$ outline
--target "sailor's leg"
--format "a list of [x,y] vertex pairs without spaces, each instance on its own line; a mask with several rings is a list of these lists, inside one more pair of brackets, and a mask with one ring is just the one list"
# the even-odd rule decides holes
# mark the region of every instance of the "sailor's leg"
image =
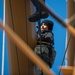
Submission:
[[[34,5],[36,10],[35,13],[34,13],[28,17],[28,20],[31,22],[35,22],[43,18],[43,19],[48,17],[50,15],[40,7],[35,1],[36,0],[31,0],[33,4]],[[45,1],[46,0],[41,0],[44,1]],[[46,2],[44,2],[44,3],[45,3]]]

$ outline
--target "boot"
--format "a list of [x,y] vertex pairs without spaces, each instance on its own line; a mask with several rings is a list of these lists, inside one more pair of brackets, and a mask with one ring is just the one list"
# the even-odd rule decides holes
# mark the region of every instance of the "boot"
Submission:
[[33,14],[34,15],[29,16],[28,20],[31,22],[35,22],[41,19],[47,18],[49,15],[47,12],[43,11],[41,13],[37,11]]

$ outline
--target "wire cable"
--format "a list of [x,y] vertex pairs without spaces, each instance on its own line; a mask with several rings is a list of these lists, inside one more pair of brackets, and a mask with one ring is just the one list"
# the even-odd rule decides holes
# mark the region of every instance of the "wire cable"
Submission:
[[[3,36],[2,49],[2,64],[1,75],[4,75],[4,61],[5,49],[5,30],[3,30]],[[3,25],[5,25],[5,0],[4,1],[4,14],[3,17],[4,15]]]
[[[64,62],[65,56],[67,52],[70,41],[71,37],[71,33],[69,36],[69,38],[66,48],[62,61],[61,66],[62,66]],[[73,27],[75,28],[75,18],[74,18],[72,26]],[[58,75],[60,75],[61,70],[60,69]],[[74,12],[75,14],[75,10],[74,8]],[[74,0],[74,4],[75,2],[75,0]],[[75,4],[74,7],[75,9]]]
[[[65,56],[67,52],[69,45],[71,37],[71,34],[70,34],[68,42],[66,48],[62,61],[61,65],[59,66],[62,66],[64,62],[65,58]],[[73,27],[75,24],[75,19],[72,25]],[[61,70],[60,69],[58,75],[60,75]]]

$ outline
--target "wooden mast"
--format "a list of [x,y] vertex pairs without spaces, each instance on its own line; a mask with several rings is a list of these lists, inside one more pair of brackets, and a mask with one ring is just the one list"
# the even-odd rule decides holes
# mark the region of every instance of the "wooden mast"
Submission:
[[[14,0],[10,0],[11,2],[12,9],[13,11],[12,10],[13,17],[13,21],[12,19],[10,4],[9,0],[6,0],[6,17],[5,15],[6,19],[6,23],[14,30],[15,30],[15,32],[28,44],[31,48],[35,48],[34,47],[36,43],[36,37],[35,28],[35,24],[31,24],[27,19],[27,17],[33,12],[31,12],[33,6],[32,5],[30,1],[31,0],[23,0],[19,1],[21,0],[16,1]],[[8,43],[9,49],[8,48],[9,55],[9,59],[10,71],[11,75],[18,74],[20,73],[21,74],[29,75],[28,74],[30,70],[30,74],[33,75],[32,67],[32,63],[30,63],[30,69],[28,65],[29,61],[23,54],[24,53],[19,52],[21,51],[16,49],[19,49],[15,46],[16,45],[12,43],[11,40],[8,39]],[[70,40],[70,43],[68,48],[67,57],[68,60],[67,61],[69,66],[73,66],[74,60],[73,61],[74,57],[73,59],[74,53],[74,48],[75,50],[74,43],[75,45],[74,40],[75,42],[73,35]],[[68,18],[69,18],[74,15],[74,0],[68,0]],[[72,25],[73,23],[74,22],[69,23]],[[67,41],[69,38],[70,37],[67,37]],[[70,35],[68,32],[68,36]],[[30,9],[31,7],[31,10]]]
[[[75,37],[71,36],[69,43],[68,49],[67,52],[67,65],[70,66],[74,66],[74,59],[75,47]],[[74,14],[75,17],[75,5],[74,0],[67,0],[67,19],[71,18]],[[72,20],[69,24],[74,26],[75,28],[75,20]],[[67,36],[67,42],[69,39],[70,33],[68,33]]]
[[[68,32],[67,33],[67,43],[68,47],[67,52],[67,58],[66,56],[67,60],[67,66],[65,67],[60,67],[60,71],[61,70],[63,75],[75,75],[75,68],[74,61],[75,57],[74,59],[75,49],[75,37],[73,36]],[[69,24],[70,25],[74,27],[75,27],[75,19],[73,19],[71,18],[75,16],[75,4],[74,0],[67,0],[67,17]],[[75,30],[74,29],[74,31],[75,31]]]
[[[34,12],[33,5],[30,0],[6,0],[5,7],[6,7],[5,10],[5,20],[6,24],[10,25],[10,29],[11,27],[26,43],[33,49],[35,47],[36,41],[36,32],[35,23],[30,23],[28,20],[28,16],[32,14]],[[9,63],[9,67],[10,75],[33,75],[33,71],[32,67],[33,69],[33,65],[29,60],[29,59],[25,57],[25,56],[9,38],[7,38],[8,50]]]

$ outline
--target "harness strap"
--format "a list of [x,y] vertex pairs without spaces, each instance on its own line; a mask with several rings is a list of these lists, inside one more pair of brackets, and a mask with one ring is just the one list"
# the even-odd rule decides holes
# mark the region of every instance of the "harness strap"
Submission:
[[[50,43],[42,41],[41,42],[43,44],[51,45],[50,44]],[[37,43],[41,43],[39,42],[41,41],[37,41]]]

